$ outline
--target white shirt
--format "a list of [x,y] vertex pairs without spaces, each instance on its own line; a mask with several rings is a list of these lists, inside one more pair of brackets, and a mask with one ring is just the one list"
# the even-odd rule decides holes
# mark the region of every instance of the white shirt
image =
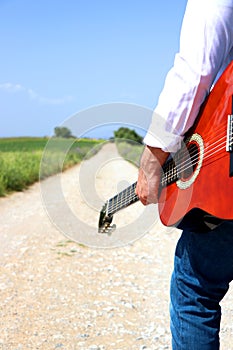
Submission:
[[181,29],[179,53],[176,54],[172,69],[168,72],[163,89],[159,97],[158,103],[154,111],[151,124],[147,133],[144,139],[144,143],[153,147],[157,147],[169,152],[176,152],[179,148],[184,135],[193,124],[198,113],[201,105],[209,92],[212,85],[233,58],[233,0],[189,0],[186,9]]

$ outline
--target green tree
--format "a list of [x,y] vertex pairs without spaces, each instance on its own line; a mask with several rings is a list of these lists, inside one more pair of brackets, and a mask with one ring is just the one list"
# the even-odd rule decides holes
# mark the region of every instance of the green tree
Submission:
[[143,139],[140,135],[138,135],[136,131],[132,129],[130,129],[126,127],[120,127],[118,130],[114,131],[114,137],[118,139],[124,139],[126,141],[133,141],[141,144]]
[[68,138],[74,137],[73,136],[71,132],[67,127],[55,127],[54,129],[54,133],[55,137]]

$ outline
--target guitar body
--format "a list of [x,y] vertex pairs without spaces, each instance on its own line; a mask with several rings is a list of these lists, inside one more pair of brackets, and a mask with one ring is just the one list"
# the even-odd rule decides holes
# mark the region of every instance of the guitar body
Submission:
[[[167,226],[175,225],[190,211],[195,208],[201,209],[216,217],[224,219],[233,219],[233,177],[230,176],[230,161],[232,154],[226,148],[227,143],[228,121],[228,115],[232,115],[233,77],[233,60],[218,81],[206,100],[194,125],[185,137],[187,149],[194,148],[194,155],[197,160],[196,164],[191,174],[183,172],[178,180],[162,188],[159,198],[159,212],[162,223]],[[183,162],[185,168],[186,161],[185,156],[180,165]],[[230,134],[230,143],[232,137]]]
[[[185,136],[183,147],[170,159],[166,163],[163,167],[163,172],[161,178],[158,209],[161,221],[165,226],[173,226],[178,225],[182,218],[192,210],[196,208],[200,209],[218,218],[228,220],[233,219],[233,101],[233,60],[216,83],[202,107],[194,125]],[[114,213],[138,201],[139,199],[135,192],[136,182],[107,201],[104,205],[100,213],[98,229],[98,233],[111,234],[115,229],[116,225],[111,225]]]

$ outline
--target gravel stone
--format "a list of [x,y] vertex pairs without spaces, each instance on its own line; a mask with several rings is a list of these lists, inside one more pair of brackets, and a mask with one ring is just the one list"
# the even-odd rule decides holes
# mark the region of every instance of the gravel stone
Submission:
[[[169,286],[175,247],[180,235],[178,230],[164,227],[157,221],[147,234],[132,243],[113,249],[93,249],[74,242],[59,232],[48,217],[41,201],[40,184],[35,184],[26,191],[13,194],[5,198],[0,198],[0,213],[1,217],[0,236],[0,308],[1,312],[0,323],[0,350],[50,350],[54,349],[77,350],[154,350],[171,349],[171,339],[169,327]],[[120,167],[113,162],[103,173],[97,175],[97,189],[103,198],[109,198],[109,195],[115,193],[113,186],[115,182],[121,181],[122,174],[130,182],[136,180],[137,170],[132,164],[122,161]],[[76,166],[62,174],[62,184],[67,202],[74,211],[78,209],[84,219],[96,220],[98,212],[92,217],[82,198],[76,195],[77,182],[80,166]],[[233,328],[232,324],[233,304],[233,292],[232,285],[222,304],[221,348],[228,350],[233,349]],[[124,209],[118,221],[123,224],[140,209],[140,203],[132,205],[132,212]],[[113,144],[104,146],[101,152],[116,154]],[[48,186],[52,186],[54,177],[45,180]],[[101,157],[103,153],[95,156]]]

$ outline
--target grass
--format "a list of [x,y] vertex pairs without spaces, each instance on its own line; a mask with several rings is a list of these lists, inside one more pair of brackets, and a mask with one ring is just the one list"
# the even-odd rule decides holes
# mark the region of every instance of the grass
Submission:
[[41,179],[43,179],[51,175],[64,170],[80,162],[85,157],[89,157],[98,151],[100,146],[103,141],[102,140],[80,139],[82,140],[70,139],[26,138],[22,138],[4,138],[0,139],[0,196],[3,196],[13,191],[21,191],[25,189],[30,185]]
[[[3,196],[14,191],[22,191],[32,184],[49,176],[65,170],[70,167],[82,161],[82,159],[91,157],[98,151],[104,140],[81,139],[79,140],[74,139],[38,138],[20,137],[22,138],[4,138],[0,139],[0,196]],[[116,145],[121,156],[135,165],[138,166],[143,149],[143,145],[136,143],[118,139]]]
[[136,166],[137,167],[139,167],[140,161],[140,160],[144,147],[143,145],[132,141],[132,142],[118,139],[116,142],[116,144],[119,154],[126,160],[130,162]]

